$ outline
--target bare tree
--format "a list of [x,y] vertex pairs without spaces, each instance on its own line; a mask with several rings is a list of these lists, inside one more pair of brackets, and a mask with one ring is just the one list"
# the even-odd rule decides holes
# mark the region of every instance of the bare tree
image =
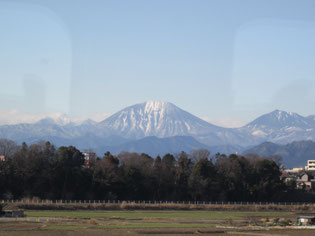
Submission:
[[197,150],[192,150],[191,153],[191,157],[194,162],[196,162],[202,159],[208,159],[210,155],[210,152],[206,149],[199,149]]
[[18,150],[18,146],[17,145],[14,141],[6,139],[0,139],[0,155],[4,155],[6,157],[10,157]]

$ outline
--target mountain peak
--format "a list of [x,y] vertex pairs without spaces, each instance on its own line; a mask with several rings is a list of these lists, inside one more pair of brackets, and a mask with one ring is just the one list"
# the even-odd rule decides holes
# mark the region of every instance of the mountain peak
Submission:
[[173,104],[168,102],[162,101],[148,101],[143,104],[145,104],[145,108],[144,109],[146,113],[148,113],[154,111],[159,111],[164,110],[168,108],[173,107],[175,108],[176,106]]
[[276,128],[293,127],[302,127],[304,128],[309,125],[306,118],[296,113],[283,111],[277,109],[269,113],[263,115],[259,117],[247,125],[250,126],[267,126]]
[[44,118],[36,122],[36,124],[47,125],[56,124],[55,120],[54,119],[50,117],[45,117],[47,118]]
[[113,133],[119,135],[123,135],[129,138],[142,138],[148,136],[167,137],[181,135],[188,136],[203,132],[218,128],[181,109],[172,103],[161,101],[148,101],[146,102],[130,106],[116,113],[102,122],[101,121],[101,126],[109,126]]
[[145,102],[146,106],[155,107],[161,107],[172,104],[170,102],[162,101],[153,100],[149,100]]
[[276,109],[276,110],[273,111],[267,114],[274,115],[276,115],[278,117],[282,117],[285,116],[283,117],[293,116],[297,116],[295,115],[299,116],[297,113],[284,111]]

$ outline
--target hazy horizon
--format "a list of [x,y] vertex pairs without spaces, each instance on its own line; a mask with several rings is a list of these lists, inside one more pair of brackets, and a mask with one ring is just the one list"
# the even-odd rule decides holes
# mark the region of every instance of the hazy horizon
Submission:
[[121,2],[96,0],[92,3],[84,0],[72,1],[58,1],[34,0],[26,2],[18,0],[12,2],[0,0],[0,26],[2,34],[0,38],[0,81],[1,85],[0,98],[0,124],[22,120],[32,121],[48,116],[58,117],[64,114],[75,120],[82,120],[87,118],[102,119],[128,106],[150,100],[159,100],[168,101],[200,118],[222,127],[239,127],[266,113],[278,109],[306,116],[314,114],[315,94],[314,78],[315,70],[313,63],[315,59],[315,2],[310,0],[250,1],[245,0],[231,1],[165,1],[151,2],[145,1]]
[[[91,120],[96,122],[100,122],[114,114],[126,108],[124,107],[119,109],[114,113],[111,114],[106,112],[90,114],[89,116],[71,116],[65,113],[29,113],[16,110],[2,111],[0,114],[0,125],[11,125],[23,123],[35,123],[41,120],[46,118],[50,118],[58,122],[66,124],[71,122],[79,124],[87,120]],[[243,126],[251,122],[253,120],[243,121],[237,120],[230,118],[225,118],[203,117],[198,117],[197,117],[215,125],[227,128],[238,128]],[[265,115],[265,113],[255,117],[255,119],[262,115]],[[137,105],[138,104],[132,104],[127,107]],[[293,111],[291,111],[283,111],[289,113]],[[310,114],[306,116],[315,115],[315,114]],[[269,113],[275,110],[267,112]],[[191,111],[185,111],[190,112]]]

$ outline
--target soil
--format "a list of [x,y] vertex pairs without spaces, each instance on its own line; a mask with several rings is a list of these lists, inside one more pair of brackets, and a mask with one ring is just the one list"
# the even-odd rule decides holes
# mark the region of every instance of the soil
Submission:
[[[72,224],[76,221],[72,220],[69,222],[59,219],[60,221],[48,222],[26,222],[13,220],[11,221],[4,221],[0,222],[0,236],[72,236],[92,236],[104,235],[108,236],[141,235],[173,235],[171,236],[180,235],[233,235],[238,236],[242,235],[247,236],[282,236],[286,235],[291,236],[308,236],[315,235],[315,229],[265,229],[256,230],[248,228],[249,229],[242,229],[222,226],[219,228],[215,227],[207,228],[160,228],[138,229],[86,229],[64,230],[45,230],[45,226],[50,225],[60,225],[63,221],[65,225]],[[75,222],[79,225],[86,222],[79,220]]]

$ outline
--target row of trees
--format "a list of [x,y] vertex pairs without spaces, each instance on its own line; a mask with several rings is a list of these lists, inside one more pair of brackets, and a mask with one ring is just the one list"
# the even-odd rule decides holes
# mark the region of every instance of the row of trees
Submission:
[[0,162],[0,198],[12,198],[17,199],[25,197],[37,197],[41,199],[104,199],[135,200],[193,200],[216,201],[270,201],[281,200],[288,192],[287,187],[281,182],[279,164],[271,158],[262,158],[255,156],[224,155],[218,154],[211,159],[208,150],[196,150],[189,154],[183,152],[176,155],[167,154],[162,157],[158,156],[153,158],[146,154],[128,153],[121,153],[115,156],[108,152],[102,157],[91,161],[88,167],[84,165],[84,155],[73,146],[56,148],[49,142],[35,144],[28,146],[24,143],[20,146],[9,140],[0,140],[0,152],[6,156],[6,161]]

